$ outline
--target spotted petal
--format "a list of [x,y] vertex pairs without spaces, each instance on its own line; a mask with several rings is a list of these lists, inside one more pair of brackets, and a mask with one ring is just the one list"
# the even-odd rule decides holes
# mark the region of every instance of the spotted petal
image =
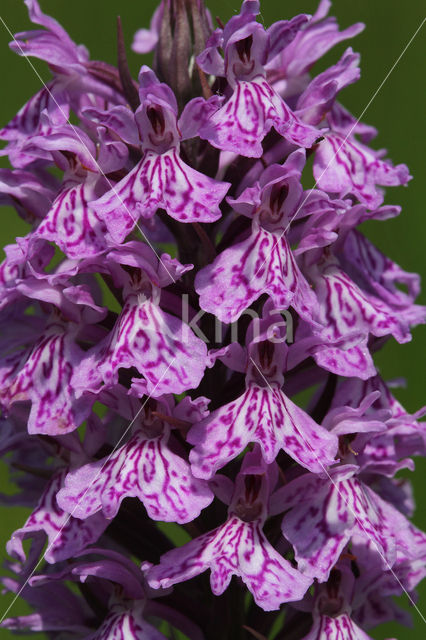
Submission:
[[195,475],[206,478],[211,477],[215,471],[237,456],[250,442],[256,442],[260,444],[265,462],[272,463],[281,448],[303,466],[315,472],[320,472],[333,463],[337,450],[337,438],[312,420],[308,415],[284,395],[282,391],[275,386],[262,388],[251,384],[244,394],[236,400],[218,409],[197,425],[192,428],[188,435],[188,441],[196,445],[189,455]]
[[110,609],[106,618],[96,632],[87,636],[86,640],[166,640],[166,637],[159,631],[145,620],[143,616],[143,603],[136,601],[131,608],[126,608],[125,604],[116,603]]
[[301,273],[285,237],[281,232],[269,232],[259,226],[254,221],[252,234],[245,240],[222,252],[211,265],[207,266],[197,274],[195,282],[196,290],[200,296],[200,305],[205,311],[215,314],[221,321],[229,323],[235,321],[247,307],[264,293],[270,295],[277,309],[287,309],[291,304],[304,319],[312,320],[312,312],[316,304],[316,299],[307,281]]
[[249,157],[259,157],[263,154],[262,141],[272,126],[290,142],[306,148],[311,147],[320,135],[318,130],[301,122],[263,77],[259,76],[250,82],[242,81],[237,82],[234,92],[224,106],[214,113],[206,125],[201,128],[199,133],[200,137],[207,140],[214,146],[222,150],[232,152]]
[[269,544],[257,522],[244,522],[234,515],[222,526],[189,542],[182,547],[170,551],[162,556],[160,564],[150,569],[147,574],[148,582],[153,588],[166,587],[189,579],[210,568],[211,572],[210,582],[213,593],[220,596],[229,585],[233,575],[239,576],[251,592],[256,603],[265,610],[275,610],[284,602],[300,600],[312,581],[297,571]]
[[188,463],[171,451],[167,445],[169,436],[168,432],[158,437],[150,438],[139,431],[129,441],[110,456],[89,464],[69,473],[65,481],[65,488],[58,494],[58,501],[61,507],[78,518],[87,518],[101,510],[108,519],[115,517],[122,501],[126,497],[136,497],[143,502],[150,518],[162,521],[184,523],[192,521],[214,498],[206,483],[193,477]]
[[102,193],[106,187],[106,182],[93,174],[83,182],[72,183],[66,186],[57,197],[42,224],[38,227],[36,235],[55,242],[70,258],[80,258],[98,254],[107,248],[105,238],[107,231],[105,224],[88,204],[92,200],[96,198],[96,191],[99,195],[99,186]]
[[132,230],[140,216],[151,219],[158,208],[163,208],[172,217],[182,222],[212,222],[220,218],[219,204],[230,187],[229,183],[219,182],[200,173],[183,162],[174,148],[160,155],[149,150],[140,163],[110,191],[92,205],[105,222],[111,234],[118,242],[122,242],[128,233]]
[[373,359],[367,345],[367,340],[363,340],[360,344],[343,349],[338,347],[328,347],[325,345],[319,345],[313,351],[312,355],[317,364],[321,367],[337,375],[347,377],[357,377],[364,380],[374,376],[376,372]]
[[[23,106],[9,123],[4,128],[0,129],[0,139],[10,141],[12,145],[19,141],[24,141],[31,135],[37,132],[41,134],[47,133],[44,126],[47,122],[40,119],[42,112],[47,112],[51,123],[59,125],[66,123],[69,115],[69,104],[63,87],[58,79],[55,79],[38,92]],[[8,146],[7,153],[11,150]]]
[[355,140],[348,139],[336,134],[327,134],[324,140],[319,144],[315,157],[313,171],[316,182],[321,189],[342,196],[351,193],[371,209],[379,207],[383,201],[383,192],[378,186],[395,186],[404,185],[411,179],[406,165],[401,164],[394,167],[389,161],[381,160],[378,152],[373,151]]
[[294,546],[296,560],[301,571],[308,576],[315,577],[321,582],[326,581],[332,568],[346,545],[354,535],[361,538],[366,545],[372,541],[372,550],[388,568],[395,560],[395,540],[381,500],[374,492],[352,475],[348,464],[348,471],[340,470],[338,474],[327,479],[315,478],[306,480],[303,476],[285,486],[280,495],[282,509],[293,506],[283,519],[282,528],[283,534]]
[[72,333],[65,331],[61,324],[52,324],[46,329],[44,334],[29,351],[20,352],[15,356],[2,362],[0,368],[0,401],[6,408],[19,401],[31,401],[32,405],[28,421],[28,430],[30,434],[62,435],[76,429],[87,417],[90,412],[90,404],[86,398],[76,398],[71,380],[74,368],[82,361],[84,353],[75,343]]
[[[420,278],[417,274],[404,271],[401,267],[386,256],[361,233],[355,230],[347,235],[341,257],[343,263],[347,271],[358,281],[367,283],[377,297],[386,303],[403,311],[410,308],[420,291]],[[400,286],[406,286],[407,292],[401,291]]]
[[320,276],[314,277],[319,305],[318,309],[321,322],[325,327],[321,335],[326,342],[333,342],[343,337],[358,336],[365,339],[371,333],[378,337],[388,335],[393,335],[397,341],[402,343],[409,341],[411,337],[408,328],[408,321],[398,310],[389,306],[375,295],[363,290],[339,267],[335,261],[331,260],[320,267]]
[[[91,351],[74,374],[73,385],[82,392],[88,389],[94,392],[99,392],[103,382],[108,388],[117,384],[119,369],[135,367],[144,378],[143,382],[147,393],[157,397],[165,393],[179,393],[198,386],[205,370],[207,358],[207,348],[204,342],[195,335],[190,328],[179,319],[162,311],[158,305],[141,295],[131,294],[127,299],[115,327],[109,336]],[[139,384],[139,379],[135,378],[135,384]]]
[[106,528],[108,523],[101,513],[94,515],[83,522],[64,512],[58,505],[56,498],[67,473],[67,469],[63,469],[55,474],[51,479],[41,497],[37,506],[28,519],[23,527],[15,531],[7,545],[7,552],[22,561],[26,560],[22,542],[27,537],[43,538],[43,534],[47,535],[48,545],[44,557],[50,563],[59,562],[71,558],[90,544],[95,543]]
[[355,624],[347,614],[343,614],[335,617],[325,616],[327,615],[316,616],[313,626],[307,636],[304,636],[303,640],[373,640],[366,633]]

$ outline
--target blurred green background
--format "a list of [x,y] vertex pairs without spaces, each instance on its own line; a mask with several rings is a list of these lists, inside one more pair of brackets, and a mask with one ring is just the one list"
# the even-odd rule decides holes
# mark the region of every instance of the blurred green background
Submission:
[[[425,274],[425,244],[426,220],[423,206],[425,182],[425,140],[426,86],[424,81],[426,25],[424,25],[393,70],[364,114],[363,120],[379,128],[379,136],[373,143],[376,148],[385,147],[394,163],[406,162],[414,178],[406,188],[389,188],[386,202],[403,206],[401,217],[382,223],[370,223],[364,230],[379,248],[407,270]],[[318,71],[336,61],[347,46],[351,45],[362,54],[360,82],[346,89],[340,100],[358,118],[424,19],[425,7],[423,0],[413,0],[403,3],[398,0],[356,0],[350,1],[336,0],[330,13],[337,16],[341,29],[361,20],[367,25],[365,31],[351,42],[340,43],[318,66]],[[40,0],[45,13],[52,15],[65,27],[77,43],[83,43],[89,48],[92,58],[115,63],[116,49],[115,41],[116,15],[121,13],[126,41],[130,45],[135,30],[148,24],[157,3],[152,0],[118,2],[114,0],[74,0],[70,2],[54,0]],[[389,342],[381,353],[376,355],[376,362],[386,379],[403,376],[407,382],[406,388],[397,390],[395,394],[409,411],[416,411],[424,402],[426,330],[418,328],[411,343],[404,345]],[[27,99],[40,88],[40,81],[26,60],[14,55],[7,46],[11,38],[4,24],[0,23],[0,75],[2,82],[2,96],[0,102],[0,126],[8,122]],[[317,4],[316,0],[288,0],[281,2],[267,0],[262,3],[262,16],[266,25],[277,19],[289,18],[298,13],[314,13]],[[0,0],[0,16],[12,33],[30,28],[26,9],[22,0]],[[414,628],[410,630],[391,624],[372,631],[371,636],[378,640],[390,637],[422,639],[426,637],[426,626],[417,612],[412,611]],[[5,557],[4,544],[13,530],[22,525],[29,512],[20,508],[0,508],[0,556]],[[414,522],[426,531],[425,459],[417,459],[414,481],[417,510]],[[14,241],[15,236],[26,234],[26,226],[12,210],[3,209],[1,213],[0,246]],[[213,15],[225,20],[240,8],[237,0],[212,0],[208,3]],[[10,491],[5,465],[0,468],[0,493]],[[129,62],[135,77],[142,61],[140,57],[129,51]],[[418,607],[426,617],[426,586],[419,590]],[[45,80],[50,76],[42,61],[32,59],[34,66]],[[13,598],[8,594],[0,598],[0,617]],[[17,615],[26,611],[24,604],[16,602],[8,615]],[[0,631],[1,638],[17,637],[6,631]],[[419,301],[426,305],[426,296],[424,292]]]

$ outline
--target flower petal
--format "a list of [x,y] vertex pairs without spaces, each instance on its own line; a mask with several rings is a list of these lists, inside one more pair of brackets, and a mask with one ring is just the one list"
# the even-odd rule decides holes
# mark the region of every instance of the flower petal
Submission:
[[410,178],[408,168],[403,163],[394,167],[389,161],[381,160],[378,152],[372,150],[353,139],[348,139],[336,134],[326,134],[324,141],[319,143],[315,156],[313,170],[314,176],[319,188],[341,196],[351,193],[371,209],[375,209],[383,203],[383,192],[377,185],[390,186],[406,185]]
[[215,411],[199,424],[192,427],[187,438],[189,442],[196,445],[190,454],[192,467],[197,477],[209,478],[219,468],[235,457],[251,442],[259,442],[265,461],[269,464],[273,462],[281,448],[303,466],[315,472],[323,472],[324,468],[333,463],[337,451],[338,439],[312,420],[306,413],[285,396],[279,388],[262,388],[252,384],[241,397]]
[[211,587],[214,594],[219,595],[225,591],[231,580],[233,574],[241,578],[253,595],[256,603],[266,611],[278,609],[282,603],[301,599],[312,581],[296,570],[270,545],[258,524],[253,522],[245,522],[234,516],[219,528],[195,539],[181,547],[170,551],[162,556],[160,564],[151,568],[147,575],[148,582],[153,588],[166,587],[191,578],[211,568]]
[[11,367],[5,363],[0,371],[0,401],[7,407],[18,401],[32,401],[32,406],[28,421],[28,430],[30,434],[62,435],[76,429],[89,415],[91,402],[86,398],[76,399],[71,379],[74,369],[81,361],[84,353],[75,343],[72,335],[59,325],[50,325],[40,340],[28,351],[15,357]]
[[102,514],[96,514],[87,519],[84,523],[65,512],[59,507],[56,498],[68,471],[64,469],[53,475],[41,497],[37,506],[28,519],[23,527],[15,531],[7,545],[7,552],[23,561],[26,556],[21,542],[28,537],[39,537],[40,533],[46,533],[48,540],[48,546],[44,556],[48,563],[55,563],[71,558],[91,544],[96,542],[106,528],[108,523]]
[[213,222],[221,216],[219,205],[229,188],[229,183],[216,181],[196,171],[182,161],[174,148],[160,155],[148,151],[140,163],[110,191],[92,204],[93,207],[104,220],[111,234],[118,242],[122,242],[128,233],[132,230],[140,216],[151,218],[158,208],[164,208],[170,216],[182,222]]
[[124,497],[136,497],[143,502],[150,518],[162,521],[184,523],[194,520],[213,499],[213,494],[206,483],[193,477],[188,463],[171,451],[167,445],[169,435],[167,431],[165,435],[155,438],[149,438],[141,433],[134,435],[131,440],[108,457],[86,465],[68,474],[65,480],[65,487],[58,493],[58,502],[60,506],[78,518],[86,519],[101,510],[108,519],[115,517]]
[[56,198],[50,210],[36,232],[36,236],[45,238],[54,242],[71,258],[81,258],[98,254],[107,248],[105,237],[107,233],[105,224],[88,203],[96,197],[96,190],[100,183],[104,184],[104,180],[92,175],[85,182],[67,185]]
[[[198,386],[203,375],[207,362],[207,348],[204,342],[193,333],[190,327],[174,316],[164,312],[157,304],[141,295],[132,294],[127,299],[113,331],[89,353],[75,373],[73,384],[81,391],[89,390],[99,392],[103,382],[108,388],[117,384],[119,369],[135,367],[145,379],[147,392],[155,397],[168,393],[179,393]],[[135,378],[136,383],[140,380]]]
[[215,314],[221,321],[229,323],[235,321],[250,304],[264,293],[270,294],[277,309],[283,310],[292,305],[302,317],[312,321],[312,312],[316,304],[315,296],[299,269],[284,234],[268,232],[254,223],[251,237],[223,251],[212,264],[207,266],[198,273],[195,280],[196,291],[200,296],[200,305],[205,311]]
[[342,615],[334,617],[324,615],[320,616],[316,616],[313,626],[308,635],[304,636],[303,640],[373,640],[353,622],[347,614]]
[[258,77],[251,82],[241,81],[237,82],[234,92],[224,106],[214,113],[206,125],[201,128],[199,133],[200,137],[207,140],[214,146],[224,151],[229,151],[249,157],[259,157],[263,154],[262,141],[272,126],[285,138],[293,143],[307,148],[311,147],[320,135],[319,131],[309,125],[303,124],[285,103],[281,97],[275,92],[264,78]]

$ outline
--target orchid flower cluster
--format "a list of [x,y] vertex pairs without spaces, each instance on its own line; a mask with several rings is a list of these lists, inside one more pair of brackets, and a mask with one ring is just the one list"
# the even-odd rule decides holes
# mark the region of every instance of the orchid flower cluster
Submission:
[[326,0],[322,0],[314,16],[301,15],[263,27],[258,0],[244,0],[239,14],[217,27],[201,0],[162,0],[148,28],[136,32],[132,48],[141,55],[153,51],[153,69],[143,64],[137,82],[130,75],[119,22],[117,68],[95,60],[32,0],[25,0],[31,21],[41,28],[17,34],[10,47],[18,54],[46,60],[53,77],[0,132],[12,168],[0,170],[1,204],[12,205],[29,226],[28,234],[7,247],[0,270],[1,306],[0,375],[1,443],[19,490],[8,502],[32,507],[31,516],[10,538],[4,589],[27,600],[35,612],[3,620],[3,628],[46,632],[51,639],[122,640],[277,638],[281,640],[368,640],[367,629],[392,619],[409,625],[409,616],[393,599],[406,592],[413,601],[417,584],[426,575],[426,536],[409,521],[415,507],[409,481],[395,474],[413,467],[412,456],[426,455],[426,432],[419,413],[407,414],[376,370],[372,355],[392,336],[401,344],[411,339],[410,328],[425,321],[426,309],[415,304],[420,279],[385,257],[357,228],[364,220],[385,220],[400,214],[399,206],[383,205],[383,187],[404,185],[411,179],[406,165],[394,165],[370,145],[376,130],[358,121],[339,102],[340,91],[359,79],[359,55],[349,47],[335,64],[314,78],[309,70],[330,48],[362,31],[362,23],[340,31]]

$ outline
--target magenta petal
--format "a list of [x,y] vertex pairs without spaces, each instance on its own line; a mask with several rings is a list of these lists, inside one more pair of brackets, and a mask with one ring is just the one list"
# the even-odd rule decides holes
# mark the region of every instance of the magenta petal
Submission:
[[83,116],[88,118],[94,122],[109,129],[118,135],[126,143],[136,146],[140,144],[139,136],[133,113],[130,108],[123,105],[117,105],[105,111],[103,111],[89,106],[82,111]]
[[[84,168],[95,173],[99,173],[100,168],[96,158],[97,154],[97,149],[95,144],[88,134],[82,128],[72,125],[66,124],[61,126],[53,126],[41,135],[30,136],[27,141],[23,146],[24,151],[33,154],[34,158],[44,158],[50,160],[54,160],[63,171],[68,170],[70,163],[63,153],[56,153],[65,151],[72,160],[72,164],[74,164],[74,154]],[[47,121],[47,125],[50,125],[50,121],[46,115],[42,114]]]
[[20,170],[0,169],[0,205],[4,204],[15,207],[20,216],[25,220],[32,223],[37,218],[43,218],[46,213],[49,209],[53,200],[54,192],[49,186],[44,184],[44,180],[35,175],[30,172]]
[[148,151],[140,163],[110,191],[91,205],[105,222],[111,234],[118,242],[122,242],[126,236],[133,228],[139,217],[149,218],[153,216],[158,208],[164,208],[170,216],[182,222],[213,222],[221,216],[219,205],[229,188],[229,183],[219,182],[201,174],[184,163],[174,148],[161,155]]
[[319,366],[339,376],[352,377],[360,377],[363,381],[377,374],[373,359],[367,346],[366,340],[359,344],[345,349],[337,347],[329,347],[322,345],[313,350],[313,357]]
[[23,106],[9,123],[4,128],[0,129],[0,139],[9,141],[12,143],[19,141],[24,141],[31,135],[38,133],[43,133],[43,126],[44,122],[40,118],[43,112],[49,113],[49,120],[52,124],[61,125],[65,124],[69,116],[70,109],[67,97],[61,84],[58,80],[51,80],[44,88],[39,91]]
[[245,522],[234,516],[219,528],[191,541],[180,548],[171,550],[162,556],[160,564],[150,569],[147,575],[149,584],[154,588],[165,587],[187,580],[203,572],[207,569],[211,570],[211,587],[214,594],[219,595],[225,591],[229,584],[233,575],[239,576],[252,593],[256,603],[266,611],[278,609],[282,603],[301,599],[311,583],[310,579],[302,575],[269,544],[257,522]]
[[181,134],[181,139],[183,140],[197,136],[200,128],[207,123],[208,119],[217,111],[223,102],[223,98],[217,95],[213,95],[207,100],[200,97],[190,100],[185,106],[178,122],[178,127]]
[[370,636],[368,635],[351,620],[347,613],[334,617],[325,615],[317,616],[311,629],[308,635],[304,636],[303,640],[372,640]]
[[50,564],[71,558],[91,544],[96,542],[106,528],[108,523],[101,514],[97,514],[87,519],[84,523],[64,512],[58,505],[56,497],[63,483],[67,470],[64,469],[53,476],[49,482],[36,507],[22,528],[15,531],[7,545],[7,552],[23,561],[26,556],[21,542],[28,537],[37,537],[42,533],[46,533],[48,540],[48,547],[44,557]]
[[234,92],[224,106],[214,113],[206,125],[200,129],[200,137],[206,139],[214,146],[225,151],[229,151],[249,157],[260,157],[263,151],[261,142],[272,126],[283,136],[292,143],[305,147],[311,147],[320,135],[319,131],[308,125],[303,124],[285,103],[281,97],[275,92],[264,78],[258,77],[250,82],[237,82]]
[[214,314],[221,320],[228,323],[236,320],[247,307],[263,293],[270,295],[277,309],[285,309],[292,305],[302,317],[312,321],[312,312],[316,304],[315,296],[296,263],[284,234],[268,232],[254,223],[252,235],[242,242],[222,252],[211,265],[207,266],[197,274],[195,282],[196,290],[200,297],[200,306],[206,311]]
[[328,580],[330,572],[347,543],[355,536],[362,539],[366,545],[371,543],[372,552],[387,566],[395,561],[395,541],[387,515],[378,496],[356,478],[339,479],[336,475],[329,480],[319,479],[309,485],[303,476],[285,486],[281,491],[282,509],[289,503],[288,497],[298,495],[294,506],[284,517],[282,525],[283,534],[293,545],[298,566],[303,573],[316,578],[321,582]]
[[18,401],[32,401],[32,406],[28,421],[28,430],[30,434],[62,435],[74,430],[86,419],[90,412],[90,402],[85,398],[76,399],[71,380],[74,368],[82,359],[84,352],[75,344],[73,336],[65,332],[61,325],[51,325],[45,332],[44,336],[34,345],[30,352],[26,352],[23,356],[19,353],[12,366],[0,368],[0,401],[7,407]]
[[102,183],[106,189],[106,183],[96,175],[92,174],[82,183],[67,185],[56,198],[50,210],[36,232],[37,236],[53,241],[71,258],[80,258],[98,254],[107,248],[105,237],[107,232],[106,226],[93,209],[87,203],[96,197],[96,188]]
[[408,319],[396,307],[392,308],[375,295],[361,289],[339,266],[336,260],[330,259],[320,267],[320,275],[314,278],[316,286],[316,293],[318,300],[318,316],[325,328],[321,331],[321,337],[326,343],[336,341],[343,337],[350,338],[358,335],[363,338],[367,337],[369,332],[378,337],[392,334],[397,341],[402,343],[410,340],[409,326]]
[[303,466],[319,474],[329,465],[334,462],[338,444],[336,436],[329,433],[286,397],[278,387],[262,388],[252,384],[241,397],[215,411],[199,424],[192,427],[187,438],[189,442],[196,445],[189,455],[194,473],[198,477],[209,478],[218,469],[234,458],[251,442],[256,442],[260,445],[265,461],[269,464],[273,462],[281,448]]
[[145,620],[143,613],[144,603],[139,601],[134,601],[130,608],[130,601],[122,604],[118,603],[112,605],[107,616],[95,633],[86,636],[86,640],[166,640],[166,636]]
[[154,49],[158,41],[158,34],[153,31],[143,28],[141,28],[135,32],[131,47],[134,52],[141,54],[148,53]]
[[[347,267],[347,271],[354,273],[358,280],[367,282],[376,295],[387,304],[397,307],[401,312],[410,307],[420,292],[420,278],[417,274],[404,271],[401,267],[386,256],[363,235],[358,231],[354,230],[346,236],[342,256],[342,260]],[[406,287],[407,293],[400,289]]]
[[340,32],[337,22],[335,17],[326,17],[331,5],[330,0],[321,0],[316,12],[305,29],[299,31],[292,42],[285,48],[281,54],[274,59],[271,68],[278,68],[286,78],[295,78],[302,76],[312,67],[314,63],[339,42],[354,37],[363,30],[365,25],[357,23]]
[[140,374],[146,379],[147,393],[157,397],[165,393],[179,393],[198,386],[205,370],[207,359],[207,348],[204,342],[196,336],[189,327],[177,318],[162,311],[160,307],[142,295],[129,295],[114,329],[104,341],[90,353],[76,372],[73,383],[81,391],[88,389],[99,392],[102,381],[108,386],[114,386],[118,381],[118,373],[120,368],[136,367]]
[[308,22],[310,16],[305,14],[301,14],[294,17],[290,20],[281,20],[272,24],[267,31],[269,37],[268,60],[272,60],[277,55],[293,41],[302,26]]
[[313,170],[315,179],[321,189],[341,195],[352,193],[363,203],[371,209],[379,207],[383,201],[383,192],[377,185],[388,186],[394,186],[405,185],[410,179],[409,171],[405,165],[401,164],[394,167],[389,162],[381,160],[378,153],[372,150],[353,139],[347,139],[335,134],[327,134],[324,140],[319,144],[315,157]]
[[150,518],[169,522],[185,523],[194,520],[213,499],[213,494],[206,483],[193,477],[188,464],[182,458],[171,452],[167,445],[168,433],[156,438],[149,438],[141,433],[136,433],[126,445],[114,452],[111,456],[89,464],[69,473],[65,480],[65,487],[58,493],[58,501],[61,507],[78,518],[86,519],[101,510],[108,519],[115,517],[122,501],[125,497],[136,497],[143,502]]
[[155,46],[158,41],[158,37],[160,29],[163,10],[162,6],[158,6],[151,19],[150,28],[148,29],[143,28],[136,31],[131,47],[134,52],[141,54],[150,52]]
[[329,111],[334,104],[338,93],[346,86],[358,80],[360,76],[359,63],[360,56],[352,51],[352,48],[348,48],[339,62],[314,78],[299,98],[297,104],[297,115],[310,124],[319,125],[323,119],[325,114]]
[[69,67],[75,71],[80,73],[85,70],[81,63],[87,62],[88,54],[86,49],[83,45],[78,46],[73,42],[64,28],[52,17],[42,13],[37,0],[25,0],[28,9],[29,17],[32,22],[43,26],[47,30],[40,30],[28,31],[16,34],[14,41],[9,45],[17,54],[25,56],[35,56],[50,63],[52,65]]

